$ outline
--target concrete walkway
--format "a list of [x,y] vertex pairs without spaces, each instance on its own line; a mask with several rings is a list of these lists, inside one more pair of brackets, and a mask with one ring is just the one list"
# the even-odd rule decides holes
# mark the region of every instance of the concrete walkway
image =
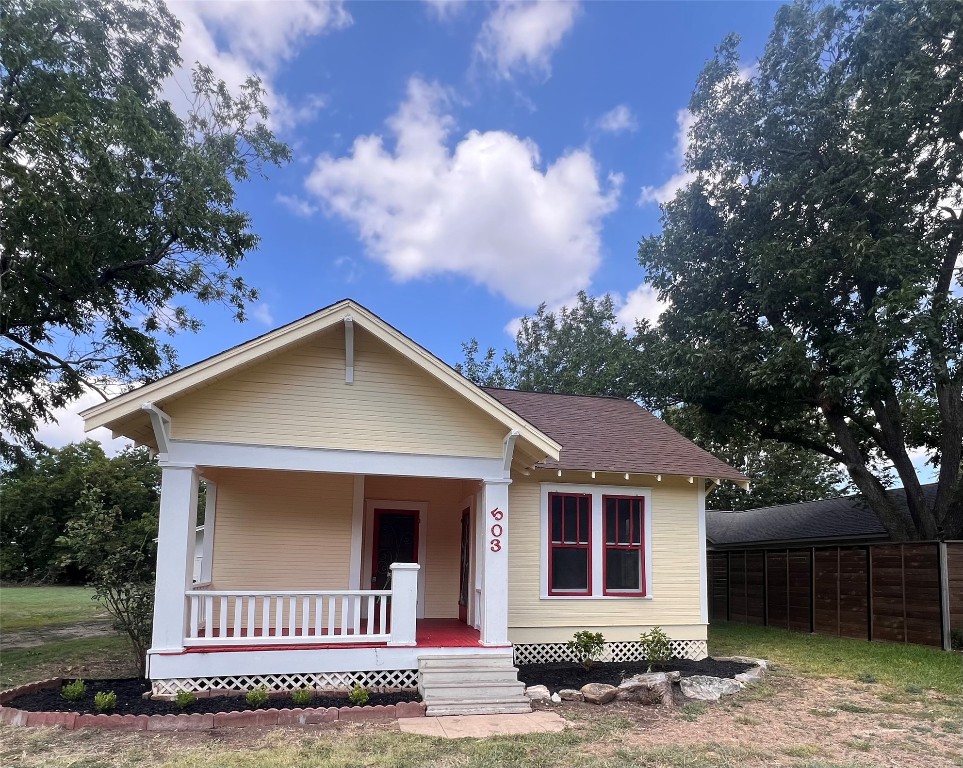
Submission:
[[500,735],[517,735],[544,732],[559,732],[568,727],[568,723],[557,714],[552,712],[540,711],[522,714],[474,715],[410,718],[398,719],[399,729],[404,732],[451,739],[460,738],[481,738]]

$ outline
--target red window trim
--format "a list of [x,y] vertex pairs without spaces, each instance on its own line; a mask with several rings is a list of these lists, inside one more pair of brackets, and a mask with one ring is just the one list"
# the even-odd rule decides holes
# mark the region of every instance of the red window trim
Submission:
[[[547,595],[552,596],[563,596],[584,597],[593,595],[593,572],[592,559],[593,525],[592,494],[557,491],[548,493],[547,528],[547,550],[548,570]],[[557,496],[569,496],[588,499],[588,544],[555,544],[552,540],[552,519],[553,499]],[[553,559],[552,555],[554,548],[587,549],[587,581],[587,589],[583,591],[556,591],[552,589],[553,579]],[[576,539],[580,538],[576,534]]]
[[[602,494],[601,522],[602,552],[602,591],[604,596],[619,597],[637,597],[646,595],[646,573],[645,544],[646,540],[645,519],[645,496],[639,495],[610,495]],[[618,500],[622,499],[639,502],[641,506],[639,520],[641,529],[638,544],[608,544],[607,539],[607,509],[606,502],[610,499]],[[640,590],[608,590],[607,585],[607,549],[635,550],[639,551],[640,581]],[[630,542],[633,538],[630,533]]]

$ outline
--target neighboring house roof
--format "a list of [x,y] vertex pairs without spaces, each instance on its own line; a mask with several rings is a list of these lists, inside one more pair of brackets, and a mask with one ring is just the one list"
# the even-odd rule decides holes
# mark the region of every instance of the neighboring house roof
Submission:
[[[777,543],[883,539],[888,538],[887,532],[862,496],[858,494],[844,497],[760,508],[742,511],[726,511],[708,510],[706,514],[706,529],[708,542],[715,546],[733,546]],[[935,499],[937,483],[923,485],[924,496],[930,504]],[[901,488],[888,491],[891,497],[905,508],[906,504],[905,491]]]
[[528,392],[485,387],[485,391],[562,445],[559,460],[544,459],[535,465],[540,468],[578,470],[590,470],[706,477],[746,482],[748,478],[690,441],[633,401],[615,398]]
[[350,299],[344,299],[307,316],[241,344],[82,412],[86,430],[104,426],[112,428],[137,415],[145,402],[159,402],[185,393],[221,378],[236,370],[272,355],[313,335],[343,322],[348,317],[400,354],[503,424],[508,429],[518,430],[520,436],[545,455],[558,455],[559,444],[510,409],[475,385],[438,358],[358,303]]

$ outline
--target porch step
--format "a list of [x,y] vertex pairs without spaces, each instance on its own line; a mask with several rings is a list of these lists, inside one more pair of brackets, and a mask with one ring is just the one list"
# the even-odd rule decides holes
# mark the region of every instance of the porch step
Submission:
[[524,694],[525,686],[517,678],[517,668],[513,666],[511,653],[500,654],[435,656],[419,657],[419,677],[418,688],[426,704],[426,714],[430,716],[461,714],[511,714],[531,711],[531,704]]

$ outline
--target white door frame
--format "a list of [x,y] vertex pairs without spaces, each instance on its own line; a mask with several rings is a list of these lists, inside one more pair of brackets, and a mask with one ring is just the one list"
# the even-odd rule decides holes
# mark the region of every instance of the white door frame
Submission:
[[426,572],[428,503],[420,501],[377,500],[365,499],[364,530],[360,581],[363,589],[369,589],[372,564],[373,537],[374,527],[373,521],[375,509],[391,509],[407,511],[414,511],[418,513],[418,563],[421,567],[418,573],[417,618],[425,618],[425,576]]

